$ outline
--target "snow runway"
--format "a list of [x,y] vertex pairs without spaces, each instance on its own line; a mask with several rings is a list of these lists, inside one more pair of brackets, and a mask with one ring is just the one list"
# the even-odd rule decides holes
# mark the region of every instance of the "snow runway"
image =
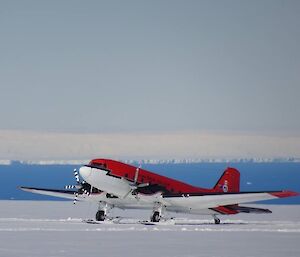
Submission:
[[149,213],[144,211],[127,211],[115,210],[113,215],[125,217],[116,221],[118,225],[110,221],[102,224],[87,224],[82,221],[93,216],[97,207],[84,203],[80,203],[74,207],[71,202],[44,202],[22,201],[0,201],[0,256],[6,257],[15,256],[141,256],[261,256],[300,256],[300,206],[268,206],[274,213],[265,215],[242,214],[235,216],[220,216],[222,224],[218,225],[213,224],[213,219],[209,217],[177,215],[175,220],[165,222],[154,226],[138,224],[139,220],[148,219]]

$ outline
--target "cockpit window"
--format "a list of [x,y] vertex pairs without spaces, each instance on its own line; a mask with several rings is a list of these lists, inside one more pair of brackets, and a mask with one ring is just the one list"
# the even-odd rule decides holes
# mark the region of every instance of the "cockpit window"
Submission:
[[91,165],[96,167],[103,168],[104,168],[104,165],[101,163],[91,163]]
[[104,165],[103,163],[99,163],[91,162],[93,163],[89,163],[91,164],[86,166],[88,166],[101,169],[107,170],[107,166],[104,162]]

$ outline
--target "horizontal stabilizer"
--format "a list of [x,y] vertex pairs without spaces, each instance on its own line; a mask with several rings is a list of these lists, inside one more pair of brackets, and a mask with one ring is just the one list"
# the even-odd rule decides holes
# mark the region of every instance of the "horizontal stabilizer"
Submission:
[[234,210],[240,213],[254,213],[258,214],[267,213],[272,213],[272,211],[268,209],[258,208],[242,206],[236,205],[232,205],[234,206],[225,206],[229,209]]

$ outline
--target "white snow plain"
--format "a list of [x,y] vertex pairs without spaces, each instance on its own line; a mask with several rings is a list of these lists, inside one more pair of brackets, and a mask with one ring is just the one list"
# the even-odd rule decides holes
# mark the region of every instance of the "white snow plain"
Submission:
[[46,201],[0,201],[0,257],[20,256],[25,257],[43,256],[47,257],[58,256],[86,257],[91,256],[152,256],[180,257],[187,256],[215,256],[219,257],[234,256],[248,257],[253,256],[296,256],[300,256],[300,205],[267,205],[258,207],[271,209],[273,214],[243,214],[227,216],[220,216],[222,224],[215,225],[211,217],[188,215],[179,215],[167,214],[177,219],[160,223],[159,225],[146,225],[138,224],[138,220],[147,220],[150,215],[149,211],[125,211],[114,209],[111,215],[124,217],[116,220],[119,224],[110,221],[99,224],[88,224],[82,221],[93,217],[98,207],[87,203],[78,203],[74,206],[72,202]]

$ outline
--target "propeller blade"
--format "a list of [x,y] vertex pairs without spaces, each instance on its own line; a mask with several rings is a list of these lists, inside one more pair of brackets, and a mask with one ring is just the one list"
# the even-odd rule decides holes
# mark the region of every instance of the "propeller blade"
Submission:
[[128,195],[133,192],[133,189],[130,189],[123,197],[123,199],[127,198]]
[[75,192],[75,198],[74,196],[73,204],[76,204],[78,195],[78,191],[76,194]]
[[74,170],[74,175],[77,183],[79,184],[80,182],[79,174],[77,170],[75,168]]
[[80,177],[78,172],[75,168],[73,172],[73,173],[77,183],[76,185],[65,185],[64,189],[76,189],[78,190],[74,191],[74,197],[73,204],[76,204],[78,200],[79,195],[84,198],[85,198],[85,195],[90,196],[92,192],[92,186],[85,181],[84,180],[80,181]]
[[134,178],[134,184],[137,184],[139,172],[140,167],[136,168],[136,170]]
[[138,181],[139,171],[141,167],[141,165],[138,165],[140,166],[136,168],[136,170],[134,178],[134,184],[137,185]]
[[135,191],[136,193],[137,188],[142,187],[148,186],[150,184],[148,183],[138,184],[138,181],[139,171],[141,167],[141,165],[138,165],[140,166],[136,168],[136,173],[135,171],[134,179],[133,183],[129,183],[129,184],[131,188],[125,195],[124,197],[123,195],[123,199],[124,199],[130,194],[134,194]]

